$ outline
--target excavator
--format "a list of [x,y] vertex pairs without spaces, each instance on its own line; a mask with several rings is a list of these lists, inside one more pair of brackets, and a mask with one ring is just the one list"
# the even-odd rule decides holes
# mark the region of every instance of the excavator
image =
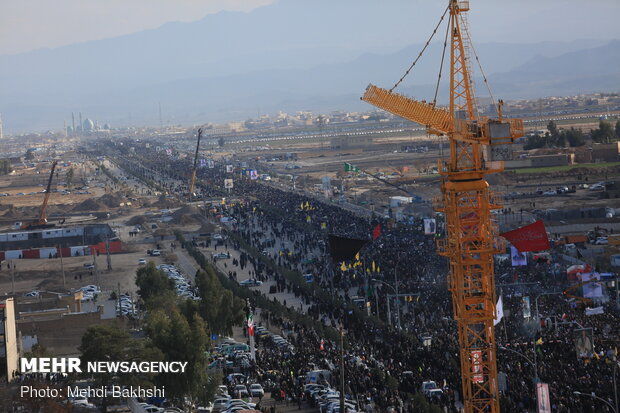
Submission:
[[46,210],[51,192],[51,185],[54,173],[58,161],[53,161],[52,166],[43,202],[40,211],[39,218],[35,221],[28,223],[24,223],[21,227],[21,229],[31,229],[53,227],[53,224],[48,224]]

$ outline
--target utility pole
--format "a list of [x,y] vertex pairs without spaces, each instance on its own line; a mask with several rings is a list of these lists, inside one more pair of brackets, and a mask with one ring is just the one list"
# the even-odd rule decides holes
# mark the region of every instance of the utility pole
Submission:
[[11,267],[12,285],[12,291],[13,297],[15,294],[15,265],[11,259],[10,264],[11,262]]
[[379,302],[378,289],[375,287],[377,286],[373,286],[375,298],[376,306],[376,315],[379,319]]
[[614,356],[613,373],[613,379],[614,393],[615,407],[615,411],[618,412],[618,397],[616,379],[617,364],[618,364],[617,356]]
[[398,278],[397,273],[398,265],[400,262],[400,256],[394,269],[395,283],[396,300],[397,320],[397,325],[399,330],[401,330],[401,323],[400,308],[399,287]]
[[93,248],[92,252],[94,269],[95,273],[95,283],[98,287],[99,285],[99,283],[98,270],[96,258],[96,252]]
[[110,271],[112,270],[111,258],[109,244],[109,238],[110,237],[106,236],[106,240],[105,244],[106,246],[106,250],[107,270]]
[[60,247],[60,245],[58,245],[57,248],[58,253],[60,257],[61,269],[63,280],[63,289],[67,290],[66,289],[66,277],[64,267],[62,252],[62,250]]
[[340,395],[340,412],[343,413],[345,412],[345,380],[344,376],[345,372],[344,367],[344,334],[342,324],[340,327],[340,350],[341,354],[340,373],[341,384]]
[[120,282],[118,282],[117,285],[117,291],[118,311],[118,315],[120,316],[122,315],[121,300],[121,295]]
[[158,102],[159,110],[159,114],[160,130],[163,130],[163,120],[162,115],[161,102]]

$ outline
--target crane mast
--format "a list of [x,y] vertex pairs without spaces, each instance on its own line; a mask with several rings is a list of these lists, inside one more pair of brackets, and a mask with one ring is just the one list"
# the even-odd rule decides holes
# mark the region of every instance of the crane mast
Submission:
[[448,35],[450,43],[450,102],[447,110],[425,102],[421,102],[373,85],[367,88],[362,100],[402,117],[426,126],[430,133],[448,135],[450,147],[450,159],[439,161],[442,197],[434,201],[436,210],[445,214],[446,237],[437,241],[438,253],[449,258],[448,286],[452,294],[453,310],[459,336],[461,377],[465,412],[500,412],[499,408],[494,321],[496,315],[493,255],[502,251],[504,245],[491,218],[491,211],[502,207],[499,197],[490,191],[485,175],[503,171],[503,161],[485,160],[485,147],[512,143],[514,139],[523,135],[522,119],[501,119],[501,100],[498,108],[499,120],[480,117],[477,112],[470,70],[468,66],[468,36],[464,13],[469,10],[469,1],[449,0],[449,20]]
[[191,201],[196,179],[197,165],[198,160],[199,148],[202,132],[202,128],[199,128],[198,132],[196,149],[195,154],[190,182],[189,189],[189,200]]
[[451,61],[450,82],[450,111],[456,124],[457,119],[466,119],[465,131],[454,131],[448,134],[450,145],[450,159],[447,165],[441,168],[443,198],[436,203],[436,210],[444,213],[446,226],[446,238],[438,240],[439,253],[449,258],[450,272],[448,285],[452,294],[453,310],[457,324],[460,347],[461,381],[466,412],[499,412],[499,403],[494,322],[495,316],[495,296],[493,254],[500,252],[496,228],[491,220],[491,210],[502,208],[490,191],[485,175],[490,172],[484,164],[482,145],[467,133],[478,124],[467,56],[467,46],[464,42],[460,19],[461,14],[469,9],[468,2],[451,1],[450,8]]
[[41,207],[38,220],[30,223],[24,224],[21,227],[21,229],[27,229],[47,226],[47,214],[46,210],[51,192],[51,185],[53,178],[54,172],[58,161],[53,161],[46,189],[43,202]]

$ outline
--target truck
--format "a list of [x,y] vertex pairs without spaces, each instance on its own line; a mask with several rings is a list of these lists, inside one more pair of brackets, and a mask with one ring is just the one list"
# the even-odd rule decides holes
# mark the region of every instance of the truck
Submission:
[[614,246],[620,245],[620,234],[612,234],[607,237],[608,243],[608,245],[616,245]]
[[587,236],[585,235],[566,235],[564,238],[565,243],[568,244],[585,244],[588,240]]

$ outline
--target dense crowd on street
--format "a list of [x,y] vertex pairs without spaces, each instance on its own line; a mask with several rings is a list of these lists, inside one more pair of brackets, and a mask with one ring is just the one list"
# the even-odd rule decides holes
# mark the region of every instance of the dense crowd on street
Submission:
[[[359,216],[333,203],[320,201],[302,194],[244,177],[236,180],[232,196],[242,197],[245,201],[218,211],[235,218],[236,223],[231,230],[282,268],[313,274],[315,283],[348,304],[356,294],[371,302],[371,312],[381,319],[353,316],[343,307],[310,294],[244,250],[232,265],[231,272],[248,267],[259,280],[276,280],[279,290],[293,291],[307,304],[307,314],[332,326],[345,325],[345,391],[365,411],[391,411],[416,412],[411,395],[418,392],[423,381],[434,380],[443,391],[443,396],[430,400],[445,411],[457,411],[461,388],[458,338],[447,283],[448,262],[436,253],[435,235],[425,235],[420,218],[406,224],[396,224],[384,217]],[[496,328],[498,371],[506,377],[505,386],[500,383],[502,412],[536,412],[535,380],[548,383],[553,412],[611,412],[602,401],[575,392],[592,394],[614,404],[613,386],[617,353],[620,344],[618,310],[615,295],[606,293],[602,314],[585,315],[585,305],[562,294],[568,285],[566,264],[553,252],[548,260],[538,262],[530,259],[526,266],[512,267],[510,260],[496,261],[496,285],[503,301],[504,317]],[[332,371],[331,385],[340,383],[340,351],[338,343],[327,340],[321,351],[321,338],[316,332],[264,311],[260,320],[271,328],[286,331],[295,351],[284,360],[279,350],[264,344],[258,352],[257,365],[261,371],[276,371],[277,386],[294,402],[305,403],[302,384],[298,378],[315,367]],[[343,263],[330,260],[328,234],[368,240],[360,252],[360,258]],[[223,196],[222,180],[230,175],[222,164],[213,169],[203,169],[198,173],[203,196]],[[575,330],[592,328],[593,353],[583,358],[575,351]],[[396,289],[397,282],[399,291],[417,295],[412,302],[392,301],[392,326],[387,321],[386,295]],[[180,161],[174,171],[179,180],[190,170],[189,163]],[[148,160],[152,169],[165,154],[151,151]],[[181,183],[168,188],[180,195],[187,189]],[[374,240],[371,234],[378,224],[381,234]],[[524,307],[524,297],[530,297],[528,308]],[[430,343],[424,343],[423,337],[430,337]],[[396,320],[396,305],[401,319]]]

